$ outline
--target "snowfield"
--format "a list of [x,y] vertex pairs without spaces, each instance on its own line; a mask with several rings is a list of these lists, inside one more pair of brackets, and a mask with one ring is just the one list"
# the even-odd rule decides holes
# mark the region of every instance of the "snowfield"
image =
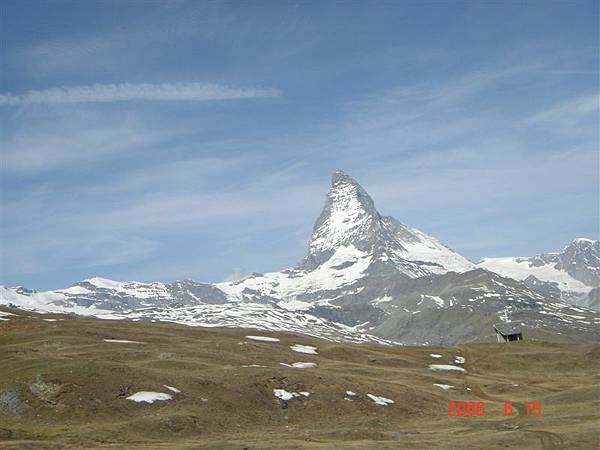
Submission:
[[556,269],[551,263],[536,267],[531,264],[531,258],[527,257],[502,257],[498,258],[484,258],[477,266],[504,276],[518,280],[523,280],[529,276],[532,275],[542,281],[557,283],[560,289],[566,291],[582,295],[589,293],[592,288],[570,276],[567,272]]

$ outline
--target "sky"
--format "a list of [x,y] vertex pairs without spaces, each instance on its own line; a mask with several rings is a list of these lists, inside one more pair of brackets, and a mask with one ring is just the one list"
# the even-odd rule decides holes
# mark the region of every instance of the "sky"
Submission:
[[599,2],[595,1],[279,1],[54,1],[6,0],[0,3],[0,284],[43,290],[65,287],[92,276],[141,281],[188,279],[213,282],[294,266],[305,255],[313,224],[322,209],[333,171],[340,168],[355,178],[372,196],[379,211],[434,236],[475,262],[484,256],[520,256],[560,250],[577,236],[599,239]]

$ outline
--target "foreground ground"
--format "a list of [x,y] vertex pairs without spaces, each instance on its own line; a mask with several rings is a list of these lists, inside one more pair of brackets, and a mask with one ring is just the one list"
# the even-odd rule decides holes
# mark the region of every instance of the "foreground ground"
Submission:
[[[600,368],[600,346],[525,341],[507,344],[471,344],[452,347],[391,347],[334,343],[302,336],[237,329],[201,329],[166,323],[108,321],[60,315],[39,315],[11,309],[0,309],[16,315],[1,316],[0,325],[0,448],[27,448],[274,449],[376,449],[420,448],[475,449],[514,448],[543,449],[600,448],[599,378]],[[487,407],[485,417],[448,417],[448,401],[483,401]],[[126,399],[140,390],[172,395],[170,400],[141,403]],[[540,402],[542,413],[539,417],[527,415],[526,401]],[[298,344],[314,346],[319,354],[297,353],[289,347]],[[465,368],[466,372],[430,370],[431,363]],[[276,388],[299,394],[288,401],[273,395]],[[279,337],[279,342],[263,342],[250,339],[246,335]],[[513,417],[503,415],[504,401],[512,401],[515,409]],[[375,403],[367,393],[395,401],[386,406]],[[299,362],[316,363],[317,367],[299,368],[282,366]],[[434,384],[454,386],[446,390]]]

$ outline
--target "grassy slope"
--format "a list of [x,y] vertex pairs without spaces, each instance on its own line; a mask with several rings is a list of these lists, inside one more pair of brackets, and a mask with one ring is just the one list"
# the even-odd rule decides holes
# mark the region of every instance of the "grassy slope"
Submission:
[[[243,337],[248,334],[276,335],[248,330],[192,328],[173,324],[106,321],[56,315],[43,316],[11,310],[21,316],[0,323],[0,391],[14,390],[29,407],[22,416],[0,415],[0,448],[221,448],[225,449],[434,448],[599,448],[598,382],[600,347],[596,345],[555,344],[529,341],[507,344],[472,344],[442,348],[420,347],[394,347],[339,344],[283,333],[277,335],[282,342],[274,344],[249,341]],[[446,416],[449,400],[484,400],[493,411],[483,418]],[[178,387],[182,392],[169,401],[143,405],[126,400],[124,396],[143,390],[168,392],[162,384]],[[466,356],[467,375],[428,371],[428,363],[450,363],[454,355]],[[273,388],[311,392],[310,397],[294,399],[284,404],[273,396]],[[542,401],[543,417],[525,417],[522,401]],[[515,401],[521,414],[508,418],[497,412],[505,399]],[[288,346],[297,343],[318,346],[318,356],[292,352]],[[366,392],[393,399],[395,404],[383,408],[366,399]],[[280,362],[316,361],[317,369],[294,369],[281,366]],[[125,339],[142,341],[147,344],[106,343],[102,339]],[[355,401],[343,400],[346,389],[358,393]],[[457,388],[445,392],[432,383],[452,384]],[[442,353],[443,359],[433,360],[429,353]],[[261,364],[265,368],[243,368],[248,364]],[[64,319],[54,322],[43,321],[41,317]]]

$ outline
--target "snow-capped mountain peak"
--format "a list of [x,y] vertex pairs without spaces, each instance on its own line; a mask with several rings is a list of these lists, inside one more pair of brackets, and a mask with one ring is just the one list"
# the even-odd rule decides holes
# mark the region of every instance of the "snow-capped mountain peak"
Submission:
[[315,224],[309,244],[308,254],[304,262],[305,267],[312,268],[317,266],[330,258],[338,247],[352,245],[362,251],[372,252],[374,243],[384,231],[381,222],[381,217],[377,211],[371,197],[353,178],[338,169],[332,177],[330,190],[327,195],[325,206]]
[[409,227],[390,217],[382,217],[376,208],[372,199],[364,188],[351,177],[338,169],[333,175],[330,190],[327,195],[325,206],[315,224],[307,255],[300,267],[304,269],[312,270],[329,259],[338,248],[351,245],[357,249],[368,254],[373,260],[392,264],[404,274],[410,277],[425,276],[434,273],[444,273],[448,271],[462,272],[473,269],[474,265],[463,257],[442,244],[436,239],[416,229]]

